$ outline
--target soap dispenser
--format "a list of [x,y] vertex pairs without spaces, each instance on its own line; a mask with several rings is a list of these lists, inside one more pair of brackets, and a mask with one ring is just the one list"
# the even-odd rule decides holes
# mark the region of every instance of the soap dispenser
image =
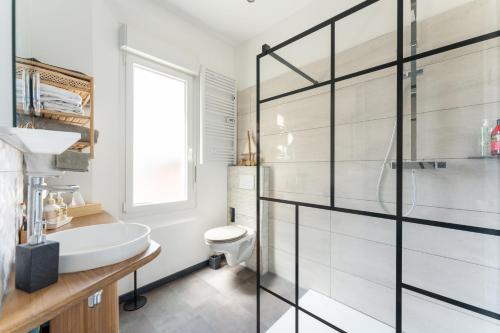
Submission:
[[57,198],[56,203],[59,208],[59,221],[64,222],[66,221],[68,217],[67,212],[67,206],[60,192],[57,193]]
[[45,205],[43,214],[45,222],[48,225],[57,225],[57,224],[60,220],[61,212],[60,208],[56,203],[56,199],[54,199],[54,193],[50,193],[49,196],[48,203],[49,204]]

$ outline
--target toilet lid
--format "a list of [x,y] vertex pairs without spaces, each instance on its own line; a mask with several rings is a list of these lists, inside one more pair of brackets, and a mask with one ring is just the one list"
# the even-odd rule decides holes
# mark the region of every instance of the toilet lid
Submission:
[[208,230],[205,234],[205,239],[211,242],[229,242],[239,240],[247,234],[247,229],[237,226],[224,226]]

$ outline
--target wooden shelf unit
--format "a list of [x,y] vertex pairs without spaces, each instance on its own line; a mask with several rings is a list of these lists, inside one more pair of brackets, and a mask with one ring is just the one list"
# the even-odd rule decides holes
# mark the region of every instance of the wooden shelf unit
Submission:
[[[82,115],[60,111],[42,109],[40,116],[46,118],[73,125],[88,127],[90,131],[90,142],[78,142],[70,148],[79,151],[89,148],[90,158],[94,158],[94,97],[94,81],[93,77],[77,72],[42,63],[35,60],[16,57],[16,77],[21,78],[22,71],[26,69],[30,72],[36,72],[40,73],[40,81],[45,84],[53,86],[76,93],[82,97],[82,107],[90,110],[89,115]],[[17,112],[23,114],[21,109]]]

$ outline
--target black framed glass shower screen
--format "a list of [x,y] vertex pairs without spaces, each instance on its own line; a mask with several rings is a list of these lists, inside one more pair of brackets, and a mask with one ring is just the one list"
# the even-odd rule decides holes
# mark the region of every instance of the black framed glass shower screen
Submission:
[[[258,184],[261,166],[269,166],[269,187],[258,188],[257,207],[258,228],[257,332],[292,332],[394,332],[433,332],[441,326],[451,330],[473,328],[480,332],[492,332],[500,327],[500,301],[494,294],[482,295],[476,290],[498,287],[500,261],[490,257],[500,246],[498,187],[498,159],[478,159],[474,168],[474,147],[469,144],[464,168],[455,169],[454,148],[438,130],[455,126],[460,132],[473,130],[470,120],[483,117],[500,117],[499,71],[500,19],[497,14],[500,4],[493,0],[466,1],[452,4],[413,0],[369,0],[361,3],[275,46],[265,46],[256,59],[257,75],[256,97]],[[477,169],[490,193],[490,198],[478,198],[477,208],[459,200],[450,209],[468,211],[466,220],[455,214],[441,214],[424,203],[427,177],[440,178],[443,193],[454,190],[450,182],[460,181],[472,169]],[[471,271],[470,266],[453,265],[453,273],[468,284],[483,278],[476,287],[460,293],[460,280],[449,274],[440,275],[433,261],[422,261],[420,254],[428,252],[435,257],[444,256],[482,267],[483,271]],[[465,92],[480,98],[469,113],[441,114],[440,120],[429,120],[438,105],[460,100]],[[416,157],[433,161],[445,158],[447,169],[421,170],[422,178],[415,177],[408,164]],[[269,306],[263,305],[263,294],[284,304],[274,317]],[[472,79],[478,81],[476,85],[459,84]],[[471,323],[459,312],[480,321]],[[324,41],[314,55],[318,38]],[[461,31],[452,30],[461,23],[466,26]],[[476,211],[483,206],[488,207],[483,215]],[[371,42],[356,44],[356,38]],[[485,20],[480,25],[474,14]],[[304,196],[304,188],[314,195]],[[484,178],[486,173],[494,175],[491,179]],[[444,153],[445,143],[452,147]],[[472,252],[459,248],[460,243]],[[467,65],[468,72],[459,68]],[[426,307],[437,307],[430,312]]]

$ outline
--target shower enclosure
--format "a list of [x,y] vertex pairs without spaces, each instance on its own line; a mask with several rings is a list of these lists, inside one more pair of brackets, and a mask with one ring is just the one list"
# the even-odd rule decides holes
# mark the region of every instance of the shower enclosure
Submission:
[[[488,134],[500,117],[500,0],[369,0],[361,3],[275,46],[264,45],[256,60],[257,78],[255,90],[240,92],[242,102],[247,95],[256,98],[255,111],[257,146],[257,332],[343,332],[480,333],[500,331],[500,158],[488,151]],[[266,187],[261,186],[261,166],[268,174]],[[252,119],[250,106],[247,119]]]

